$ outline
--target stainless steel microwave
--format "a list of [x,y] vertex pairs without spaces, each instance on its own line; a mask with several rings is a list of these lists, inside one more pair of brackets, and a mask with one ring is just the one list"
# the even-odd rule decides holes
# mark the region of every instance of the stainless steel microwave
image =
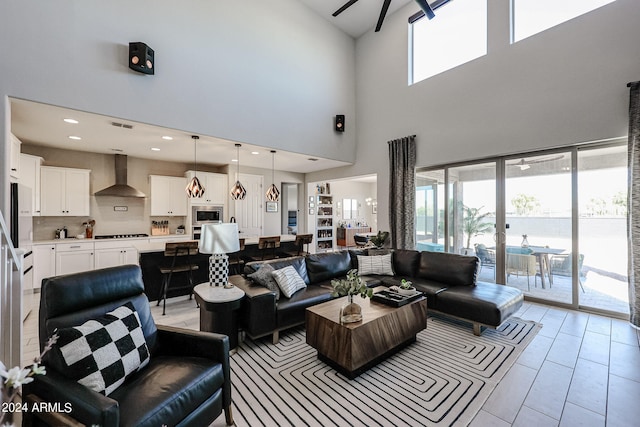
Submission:
[[204,224],[215,223],[221,223],[223,220],[223,206],[192,206],[192,226],[200,226]]

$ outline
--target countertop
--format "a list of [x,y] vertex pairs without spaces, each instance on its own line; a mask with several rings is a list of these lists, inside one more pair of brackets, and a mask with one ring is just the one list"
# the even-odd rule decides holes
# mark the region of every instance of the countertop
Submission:
[[[149,241],[145,243],[142,242],[138,243],[134,243],[134,245],[138,251],[140,253],[159,252],[164,251],[165,243],[159,241],[157,242]],[[251,236],[245,238],[245,245],[257,245],[259,237],[257,236]],[[291,242],[295,241],[296,235],[281,235],[281,242]]]
[[168,235],[162,235],[142,237],[120,238],[106,239],[84,238],[80,239],[73,237],[72,238],[44,240],[34,241],[32,245],[44,245],[62,243],[85,242],[111,242],[115,241],[132,242],[147,242],[155,240],[165,239],[184,239],[186,235],[182,234],[172,234]]

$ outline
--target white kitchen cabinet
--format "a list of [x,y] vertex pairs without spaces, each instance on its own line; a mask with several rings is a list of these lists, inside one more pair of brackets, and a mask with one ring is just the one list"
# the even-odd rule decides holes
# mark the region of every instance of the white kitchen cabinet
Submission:
[[42,166],[41,169],[41,216],[90,216],[90,170]]
[[41,166],[44,158],[27,154],[20,154],[20,183],[32,189],[31,198],[32,196],[32,216],[40,216],[41,212],[40,206],[41,174]]
[[56,244],[47,244],[45,245],[33,245],[33,285],[34,289],[38,289],[41,287],[42,281],[45,278],[51,277],[56,275]]
[[151,205],[150,216],[187,216],[187,195],[185,191],[187,183],[186,179],[181,177],[150,175]]
[[56,245],[55,267],[56,275],[69,274],[92,270],[94,269],[94,242],[74,242],[72,243],[60,243]]
[[18,181],[20,177],[20,170],[21,168],[20,161],[21,141],[14,135],[10,133],[10,176]]
[[122,242],[115,241],[113,242],[95,242],[94,247],[94,259],[95,269],[105,268],[131,264],[138,264],[138,252],[136,248],[131,245],[127,245]]
[[206,172],[201,172],[187,171],[186,176],[189,182],[195,174],[206,190],[202,198],[190,198],[189,201],[192,205],[213,205],[224,206],[228,198],[228,182],[227,175],[223,174]]

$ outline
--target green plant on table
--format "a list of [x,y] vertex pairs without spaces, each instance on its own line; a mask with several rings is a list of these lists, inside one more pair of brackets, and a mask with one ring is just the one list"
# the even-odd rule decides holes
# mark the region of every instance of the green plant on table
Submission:
[[363,298],[371,297],[373,294],[373,290],[367,287],[365,283],[359,275],[357,269],[353,269],[348,271],[345,279],[333,279],[331,282],[333,289],[331,296],[336,297],[350,295],[359,295]]
[[403,278],[402,280],[401,278],[401,282],[399,286],[402,289],[408,290],[413,288],[413,286],[412,282],[407,280]]
[[377,231],[379,232],[375,235],[377,236],[372,236],[369,240],[375,247],[380,248],[384,245],[387,240],[389,236],[389,232],[387,231]]

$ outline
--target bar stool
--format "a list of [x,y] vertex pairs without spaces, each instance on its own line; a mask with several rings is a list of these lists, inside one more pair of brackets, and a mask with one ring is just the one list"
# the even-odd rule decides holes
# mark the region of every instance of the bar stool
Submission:
[[258,255],[251,257],[252,260],[257,261],[277,258],[276,253],[276,249],[280,247],[280,235],[276,236],[269,236],[259,237],[258,246]]
[[164,254],[166,264],[159,266],[159,270],[163,277],[163,281],[161,290],[161,294],[156,305],[159,305],[161,300],[163,301],[163,316],[166,312],[166,303],[167,293],[173,273],[187,273],[188,285],[172,289],[180,289],[189,288],[189,299],[192,298],[194,285],[192,272],[199,269],[198,265],[191,261],[191,257],[198,254],[198,241],[187,241],[185,242],[166,242]]
[[234,272],[232,274],[242,274],[243,269],[245,262],[242,256],[245,249],[245,238],[239,238],[239,244],[240,248],[239,251],[229,254],[228,253],[229,259],[229,270]]
[[312,243],[313,238],[313,234],[297,234],[294,244],[298,250],[292,251],[283,251],[278,254],[282,257],[303,256],[308,255],[309,252],[308,245]]

